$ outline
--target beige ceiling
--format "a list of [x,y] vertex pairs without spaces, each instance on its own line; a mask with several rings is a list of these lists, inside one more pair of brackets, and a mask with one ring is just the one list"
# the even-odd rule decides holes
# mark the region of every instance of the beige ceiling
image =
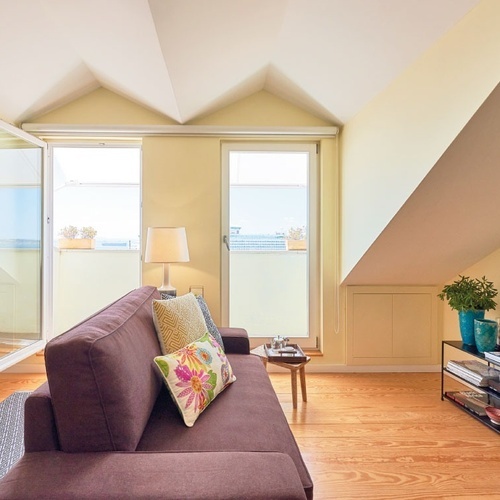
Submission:
[[19,124],[66,103],[99,87],[108,89],[180,123],[187,122],[264,89],[338,125],[346,122],[441,36],[458,22],[480,0],[0,0],[0,119]]

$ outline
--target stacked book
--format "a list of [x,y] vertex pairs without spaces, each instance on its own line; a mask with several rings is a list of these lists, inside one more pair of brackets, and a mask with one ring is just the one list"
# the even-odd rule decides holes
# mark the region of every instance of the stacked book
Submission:
[[475,392],[476,391],[458,391],[454,392],[447,392],[446,395],[462,406],[463,406],[480,416],[486,416],[485,408],[490,405],[488,395]]
[[488,387],[488,380],[500,380],[500,371],[476,360],[450,360],[447,364],[447,370],[452,373],[473,384],[480,387]]
[[500,351],[492,351],[490,352],[484,352],[485,359],[492,361],[496,363],[500,364]]

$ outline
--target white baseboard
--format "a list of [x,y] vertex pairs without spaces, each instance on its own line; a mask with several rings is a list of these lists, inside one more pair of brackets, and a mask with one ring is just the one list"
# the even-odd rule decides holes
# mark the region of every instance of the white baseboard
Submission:
[[[306,367],[306,372],[313,373],[411,373],[440,372],[441,368],[441,365],[420,365],[368,366],[339,365],[319,364],[309,363]],[[286,369],[269,363],[267,365],[269,373],[270,372],[282,373],[290,371]]]

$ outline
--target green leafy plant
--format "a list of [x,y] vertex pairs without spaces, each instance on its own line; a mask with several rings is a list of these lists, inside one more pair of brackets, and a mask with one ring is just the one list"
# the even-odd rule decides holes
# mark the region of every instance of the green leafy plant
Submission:
[[497,304],[493,299],[497,296],[498,292],[494,287],[492,282],[487,280],[485,276],[480,279],[467,277],[459,275],[459,279],[448,285],[444,286],[441,292],[438,296],[441,300],[447,300],[450,307],[455,310],[459,311],[478,310],[486,310],[495,309]]
[[74,226],[70,225],[63,227],[60,231],[60,235],[67,239],[75,239],[78,234],[78,228]]
[[80,237],[84,239],[94,239],[97,233],[97,230],[90,226],[85,226],[87,227],[82,227],[79,232],[80,233]]

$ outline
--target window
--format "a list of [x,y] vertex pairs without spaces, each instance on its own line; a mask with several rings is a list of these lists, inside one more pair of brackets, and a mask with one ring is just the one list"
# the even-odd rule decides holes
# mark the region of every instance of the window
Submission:
[[[140,285],[140,199],[141,151],[139,147],[107,146],[53,146],[52,151],[53,176],[54,238],[54,330],[56,334],[61,333],[97,310]],[[81,240],[92,240],[90,246]]]
[[225,205],[223,225],[227,242],[223,265],[223,321],[231,326],[240,326],[246,328],[251,337],[268,339],[279,334],[309,347],[315,347],[319,321],[318,237],[316,145],[309,144],[225,144],[224,149],[224,193]]

